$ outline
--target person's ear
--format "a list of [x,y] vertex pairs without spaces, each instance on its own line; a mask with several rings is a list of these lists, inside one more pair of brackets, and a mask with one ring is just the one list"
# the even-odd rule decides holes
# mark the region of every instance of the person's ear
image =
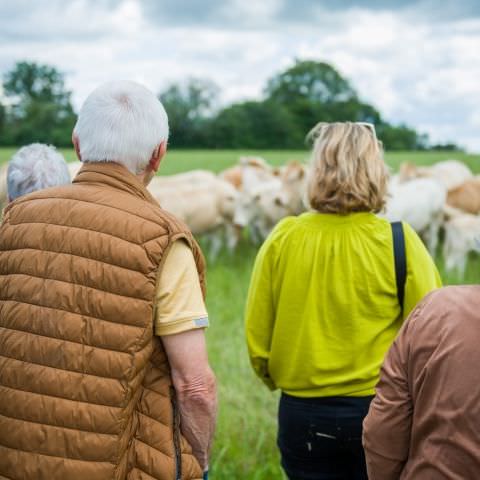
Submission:
[[165,155],[166,154],[167,146],[166,141],[164,141],[158,145],[153,152],[149,162],[149,166],[152,171],[157,172],[159,168],[161,161]]
[[73,131],[72,133],[72,141],[76,154],[77,157],[79,161],[82,161],[80,151],[80,145],[79,141],[78,136],[77,137]]

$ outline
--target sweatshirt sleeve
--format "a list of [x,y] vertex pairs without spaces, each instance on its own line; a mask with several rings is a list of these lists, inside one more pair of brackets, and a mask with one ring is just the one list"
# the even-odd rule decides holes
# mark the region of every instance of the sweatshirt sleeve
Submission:
[[405,288],[404,309],[404,319],[408,316],[419,302],[430,292],[441,287],[442,283],[440,275],[432,258],[421,240],[411,226],[404,222],[403,225],[404,229],[407,264],[407,275]]
[[272,289],[271,242],[267,239],[257,255],[252,273],[246,305],[245,312],[245,321],[247,345],[251,364],[255,372],[266,385],[272,390],[276,388],[268,373],[268,364],[270,353],[270,348],[275,316]]
[[397,338],[388,352],[381,370],[379,383],[376,388],[376,395],[371,404],[369,412],[363,423],[363,443],[365,451],[369,480],[398,480],[408,457],[411,431],[413,407],[407,375],[408,369],[408,358],[412,334],[412,324],[421,311],[419,306],[412,314],[401,329]]

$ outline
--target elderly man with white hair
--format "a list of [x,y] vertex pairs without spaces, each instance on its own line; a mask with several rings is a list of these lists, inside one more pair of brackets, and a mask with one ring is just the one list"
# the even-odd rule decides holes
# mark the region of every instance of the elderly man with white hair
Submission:
[[50,187],[65,185],[70,183],[70,174],[66,163],[62,155],[52,146],[37,143],[20,148],[12,157],[8,165],[6,182],[7,184],[7,196],[9,202],[23,195]]
[[215,425],[216,409],[216,381],[208,362],[204,331],[209,319],[204,305],[205,267],[202,252],[185,225],[163,210],[146,189],[166,152],[168,121],[163,106],[150,91],[134,82],[113,82],[97,88],[83,104],[73,135],[74,147],[83,166],[71,185],[41,191],[18,199],[7,206],[0,230],[0,434],[0,478],[34,478],[38,480],[202,479],[208,475],[208,458]]

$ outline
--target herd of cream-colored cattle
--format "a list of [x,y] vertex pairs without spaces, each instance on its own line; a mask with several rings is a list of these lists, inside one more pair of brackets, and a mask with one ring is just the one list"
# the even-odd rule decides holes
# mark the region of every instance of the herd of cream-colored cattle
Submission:
[[[195,170],[171,176],[155,176],[148,188],[165,210],[169,211],[185,222],[196,236],[209,236],[211,257],[215,257],[224,243],[231,251],[235,248],[245,229],[253,242],[260,243],[278,221],[287,216],[300,214],[307,210],[304,194],[308,168],[305,164],[293,161],[281,167],[273,167],[260,157],[241,157],[238,164],[216,175],[208,170]],[[470,251],[480,251],[480,176],[474,176],[466,165],[456,160],[446,160],[428,167],[406,163],[402,164],[399,173],[390,177],[389,194],[386,209],[380,215],[391,221],[407,221],[420,235],[432,254],[436,251],[441,229],[444,229],[443,253],[447,270],[456,270],[463,276],[466,265],[467,256]],[[6,164],[0,171],[0,205],[6,204]],[[80,162],[69,163],[70,174],[73,179],[81,166]]]

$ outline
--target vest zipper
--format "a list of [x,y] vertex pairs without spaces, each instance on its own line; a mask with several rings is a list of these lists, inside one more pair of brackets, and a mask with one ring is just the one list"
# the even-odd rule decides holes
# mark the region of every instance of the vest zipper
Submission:
[[180,417],[176,400],[176,394],[174,388],[170,386],[171,401],[172,405],[173,425],[173,435],[175,470],[175,480],[181,480],[182,473],[181,464],[181,458],[180,435]]

